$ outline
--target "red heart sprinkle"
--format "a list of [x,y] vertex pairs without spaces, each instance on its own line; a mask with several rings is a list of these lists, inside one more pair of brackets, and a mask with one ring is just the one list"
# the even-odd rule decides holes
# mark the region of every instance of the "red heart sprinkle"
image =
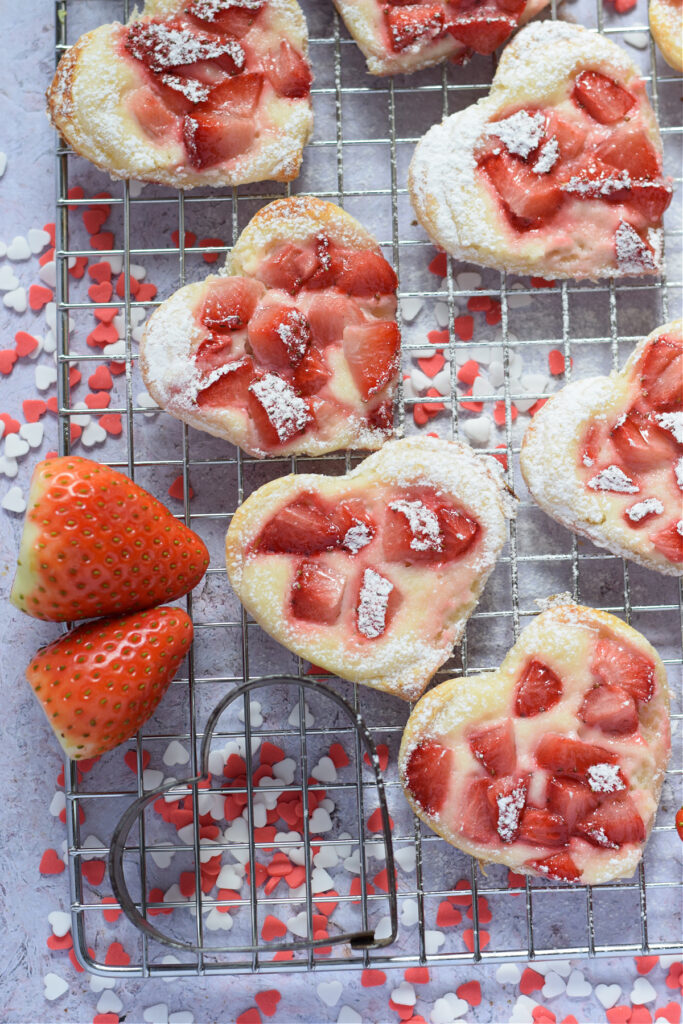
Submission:
[[680,984],[683,984],[683,963],[673,963],[670,968],[666,980],[666,986],[669,988],[678,988]]
[[[125,298],[125,276],[122,272],[118,278],[116,284],[116,294],[121,298]],[[129,291],[131,296],[136,298],[140,287],[140,283],[136,278],[129,274]]]
[[[117,902],[115,898],[110,896],[107,896],[102,898],[104,920],[110,923],[114,922],[122,915],[122,910],[117,906]],[[113,903],[113,907],[104,909],[104,905],[108,905]]]
[[454,318],[454,329],[461,341],[466,342],[471,340],[473,336],[474,324],[474,318],[470,315],[462,315]]
[[39,399],[29,399],[22,402],[22,408],[25,420],[29,423],[37,422],[41,416],[45,414],[47,410],[47,403]]
[[449,334],[447,330],[432,330],[427,333],[427,339],[430,344],[443,348],[449,344]]
[[54,849],[48,847],[43,854],[40,862],[39,869],[40,873],[46,875],[61,874],[65,869],[65,864],[58,856]]
[[236,1018],[236,1024],[262,1024],[262,1019],[258,1010],[254,1006],[245,1011]]
[[[219,238],[205,238],[200,240],[199,245],[202,247],[206,247],[210,246],[213,247],[223,246],[223,241]],[[219,257],[220,253],[205,253],[203,256],[204,261],[208,263],[212,263],[217,261]]]
[[564,1018],[561,1024],[579,1024],[578,1020],[571,1014]]
[[[169,488],[168,491],[169,496],[177,500],[182,501],[184,500],[184,485],[183,476],[179,475],[174,481]],[[192,499],[195,493],[190,484],[189,494],[189,498]]]
[[386,983],[387,977],[384,971],[377,969],[363,969],[361,976],[361,985],[364,987],[375,987],[384,985]]
[[96,283],[91,285],[88,290],[88,295],[93,302],[108,302],[111,298],[113,293],[113,289],[110,281],[105,280],[100,283]]
[[108,966],[127,966],[130,962],[130,957],[119,941],[113,941],[108,949],[105,958],[105,964]]
[[[184,247],[186,248],[195,246],[196,236],[192,231],[185,231],[184,236]],[[179,247],[179,232],[176,228],[171,234],[171,238],[175,247]]]
[[0,420],[4,425],[4,430],[0,436],[5,437],[12,433],[17,433],[21,426],[20,422],[14,419],[8,413],[0,413]]
[[261,934],[264,941],[271,941],[277,938],[283,937],[286,933],[287,929],[283,922],[272,915],[267,915],[263,923]]
[[69,274],[76,279],[83,279],[88,262],[87,257],[83,256],[75,257],[75,264],[67,270]]
[[606,1016],[609,1024],[628,1024],[631,1018],[632,1009],[629,1006],[621,1005],[606,1010]]
[[418,427],[422,427],[428,423],[429,417],[426,413],[425,406],[418,402],[413,408],[413,416],[415,423]]
[[98,307],[93,310],[94,317],[101,323],[106,324],[112,324],[114,317],[119,313],[119,309],[114,306],[104,306],[102,307]]
[[479,363],[473,359],[469,359],[460,368],[457,373],[457,377],[460,382],[470,387],[473,385],[474,381],[480,374],[480,370]]
[[108,282],[111,281],[112,271],[110,261],[103,260],[93,264],[89,269],[88,272],[91,279],[98,283]]
[[150,282],[145,282],[140,285],[135,299],[140,302],[146,302],[151,301],[156,297],[157,289],[155,285]]
[[54,221],[43,225],[43,230],[50,235],[52,247],[55,245],[55,230],[56,230]]
[[100,392],[98,393],[90,393],[85,396],[85,404],[91,409],[103,409],[108,407],[112,398],[108,392]]
[[671,1002],[664,1007],[660,1008],[655,1011],[655,1019],[664,1018],[668,1020],[672,1024],[680,1024],[681,1016],[681,1008],[679,1004]]
[[118,340],[118,333],[115,327],[111,324],[99,323],[95,329],[88,335],[87,342],[92,347],[104,347],[107,345],[112,344]]
[[100,232],[91,236],[90,241],[92,248],[101,251],[108,251],[113,249],[115,240],[112,232]]
[[[381,743],[376,746],[376,750],[380,768],[383,772],[386,770],[389,758],[389,751],[386,744]],[[368,766],[372,767],[372,763],[367,753],[365,753],[363,759]]]
[[117,1013],[111,1012],[107,1012],[105,1013],[99,1013],[94,1016],[93,1020],[93,1024],[119,1024],[120,1019]]
[[548,358],[549,370],[552,375],[558,376],[564,374],[566,368],[565,357],[561,351],[557,349],[554,349],[549,352]]
[[[367,828],[372,833],[377,833],[382,831],[383,827],[382,817],[380,808],[378,807],[370,816],[367,821]],[[394,823],[390,815],[389,820],[390,827],[393,831]]]
[[547,402],[548,398],[539,398],[534,404],[528,411],[528,414],[533,417],[539,410]]
[[341,743],[336,742],[331,745],[329,749],[328,754],[336,769],[338,770],[349,765],[350,761]]
[[436,256],[431,261],[428,266],[429,271],[440,278],[446,277],[448,273],[448,265],[447,254],[444,252],[438,252]]
[[[508,462],[506,450],[506,445],[498,445],[497,448],[503,450],[499,453],[496,452],[492,453],[492,457],[496,459],[507,472],[508,466]],[[510,876],[514,874],[509,871],[508,880],[508,885],[511,887],[516,888],[519,886],[513,884],[510,880]],[[522,878],[522,886],[524,882],[523,876],[513,876]]]
[[[483,410],[484,406],[483,402],[471,401],[461,401],[460,404],[461,408],[475,412],[480,412]],[[471,388],[465,393],[465,397],[471,396],[472,392]]]
[[113,385],[113,380],[110,372],[105,366],[100,365],[92,375],[88,379],[88,385],[92,391],[105,390],[110,390]]
[[[385,868],[374,877],[373,881],[379,890],[389,893],[389,882],[387,869]],[[394,869],[394,880],[396,884],[396,869]]]
[[[266,739],[262,744],[259,750],[261,765],[273,765],[281,762],[285,757],[285,752],[280,746],[276,745]],[[239,758],[240,762],[243,759]]]
[[30,355],[38,347],[39,343],[35,337],[27,332],[23,331],[18,331],[15,335],[15,351],[19,357],[24,357]]
[[53,294],[52,290],[42,285],[32,284],[29,289],[29,305],[32,310],[37,311],[41,310],[45,305],[53,300]]
[[125,372],[126,366],[125,362],[115,361],[110,361],[108,366],[112,374],[117,376],[122,374]]
[[659,963],[659,956],[639,956],[634,958],[637,968],[638,974],[643,975],[647,974]]
[[277,990],[267,990],[254,994],[254,999],[262,1013],[269,1017],[275,1016],[278,1004],[281,999],[281,993]]
[[122,424],[121,415],[117,413],[107,413],[99,418],[99,423],[111,436],[119,436],[122,432]]
[[68,384],[69,388],[73,388],[77,386],[80,382],[82,378],[80,371],[77,368],[73,367],[69,371]]
[[4,375],[9,375],[12,371],[13,367],[17,360],[18,355],[15,349],[5,349],[0,351],[0,372]]
[[108,208],[103,206],[96,206],[83,211],[82,215],[83,223],[89,235],[96,235],[100,230],[108,218],[109,215]]
[[532,969],[527,967],[523,971],[519,985],[521,992],[526,995],[530,995],[534,991],[542,989],[545,983],[544,976]]
[[556,1018],[555,1014],[544,1006],[539,1005],[533,1008],[532,1013],[532,1017],[535,1023],[536,1024],[556,1024]]
[[469,298],[467,302],[467,307],[470,312],[485,312],[491,309],[493,305],[493,300],[490,296],[482,295],[477,295]]
[[458,881],[455,886],[455,891],[467,890],[466,894],[461,896],[455,896],[450,897],[450,901],[455,905],[469,907],[472,903],[472,899],[471,886],[468,880],[463,878]]
[[436,923],[438,928],[451,927],[458,925],[462,922],[462,914],[457,908],[453,906],[451,902],[447,900],[443,900],[440,904],[437,913]]
[[645,1005],[634,1005],[631,1015],[629,1024],[652,1024],[653,1018]]
[[434,355],[428,358],[418,358],[417,361],[419,367],[428,377],[432,378],[438,374],[446,363],[441,350],[437,350]]
[[67,950],[73,947],[73,941],[70,931],[65,936],[59,937],[53,934],[50,935],[47,940],[47,945],[51,950],[56,951]]
[[[493,418],[497,425],[502,426],[505,424],[505,402],[501,400],[494,403]],[[511,403],[510,410],[511,423],[515,421],[519,412],[513,402]]]
[[[471,953],[474,952],[474,934],[472,929],[466,929],[463,933],[463,940],[467,948]],[[490,935],[486,930],[480,929],[480,950],[483,950],[490,943]]]
[[[70,187],[67,193],[67,197],[70,199],[82,199],[85,197],[85,193],[82,187],[78,185]],[[68,208],[72,209],[77,209],[76,203],[72,206]]]
[[84,878],[88,881],[91,886],[96,886],[100,885],[104,877],[106,866],[105,861],[100,859],[93,859],[86,861],[82,861],[81,866],[81,872]]
[[456,990],[456,994],[458,998],[463,999],[468,1002],[470,1006],[478,1006],[481,1002],[482,996],[480,982],[473,980],[460,985]]
[[[320,899],[320,896],[338,897],[339,893],[335,890],[330,890],[326,893],[321,893],[315,902],[315,906],[321,914],[329,917],[334,911],[338,905],[338,900],[332,898],[325,900]],[[291,875],[286,879],[291,888],[296,888],[297,886],[292,884],[292,877]],[[300,884],[302,884],[305,878],[305,870],[302,868],[303,873]]]
[[501,304],[494,300],[494,303],[490,309],[485,312],[485,319],[487,324],[494,326],[501,322],[502,318]]
[[[135,773],[137,773],[138,767],[138,756],[136,750],[128,750],[124,756],[124,760],[127,766]],[[150,760],[150,755],[149,751],[142,749],[142,765],[144,770],[149,766]]]
[[39,265],[43,266],[50,262],[54,261],[55,253],[54,248],[50,248],[41,255],[39,259]]
[[428,967],[413,967],[407,969],[404,973],[405,980],[413,984],[425,984],[429,983],[430,977]]
[[186,871],[180,873],[179,882],[179,888],[182,895],[187,899],[191,898],[194,894],[196,889],[195,871]]
[[390,1009],[397,1013],[403,1021],[408,1021],[413,1015],[413,1007],[402,1004],[397,1004],[390,998],[388,1002]]

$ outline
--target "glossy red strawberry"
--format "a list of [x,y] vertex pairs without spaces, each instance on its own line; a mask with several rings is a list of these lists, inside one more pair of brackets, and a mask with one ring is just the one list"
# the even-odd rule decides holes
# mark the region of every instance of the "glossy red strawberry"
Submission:
[[577,780],[564,777],[552,777],[548,783],[547,792],[547,806],[549,810],[557,813],[566,821],[569,832],[572,833],[577,822],[584,819],[598,806],[599,796],[592,792],[589,786]]
[[521,227],[530,227],[553,214],[560,206],[563,200],[562,190],[555,180],[549,176],[536,174],[525,163],[503,150],[500,154],[488,156],[481,165],[517,225]]
[[221,109],[217,110],[194,111],[185,117],[183,127],[183,138],[191,166],[197,170],[202,170],[231,159],[243,153],[250,147],[256,136],[255,124],[251,118],[234,116],[226,111]]
[[585,724],[598,729],[609,735],[625,735],[634,732],[638,727],[639,721],[635,698],[622,687],[603,684],[590,690],[586,695],[577,715]]
[[473,755],[484,767],[491,776],[498,777],[509,775],[514,771],[516,764],[516,752],[514,728],[510,718],[501,723],[484,727],[469,734],[468,739],[469,745]]
[[307,319],[297,308],[280,302],[263,302],[256,307],[248,326],[248,339],[254,354],[261,364],[270,368],[281,369],[296,368],[302,361],[311,343],[311,330]]
[[160,607],[121,617],[103,619],[81,625],[38,651],[27,669],[27,677],[65,753],[72,759],[84,759],[102,754],[133,736],[152,714],[171,682],[193,639],[192,622],[183,610],[173,607]]
[[343,252],[335,254],[331,261],[332,270],[334,274],[334,284],[349,296],[367,299],[393,293],[397,289],[398,281],[395,271],[381,254],[367,250],[353,252]]
[[199,313],[201,323],[214,330],[234,331],[246,327],[263,292],[263,287],[253,279],[241,277],[213,278]]
[[350,367],[351,374],[363,400],[368,400],[392,380],[398,371],[400,347],[400,334],[397,324],[392,321],[377,321],[376,323],[360,326],[350,326],[345,329],[343,337],[343,350]]
[[594,845],[605,848],[616,849],[626,843],[645,841],[645,826],[630,795],[623,795],[605,801],[595,810],[576,825],[575,832]]
[[495,825],[496,831],[502,842],[507,843],[513,842],[519,837],[520,825],[525,809],[528,790],[528,778],[509,776],[493,781],[489,786],[487,794],[492,819]]
[[461,817],[460,829],[467,838],[478,843],[489,843],[495,840],[498,836],[495,825],[489,797],[490,780],[486,778],[478,778],[470,782],[464,795],[460,811]]
[[651,538],[654,547],[672,562],[683,562],[683,518],[670,524],[652,535]]
[[277,94],[290,99],[306,97],[310,91],[312,80],[312,75],[310,67],[302,55],[295,50],[287,40],[282,40],[279,52],[276,57],[271,58],[266,69],[266,74]]
[[520,840],[537,846],[553,848],[567,846],[569,839],[567,824],[560,814],[544,808],[527,807],[522,817],[519,834]]
[[298,567],[292,587],[291,596],[292,613],[297,618],[316,623],[334,624],[339,618],[346,582],[344,575],[333,568],[320,562],[311,562],[305,561]]
[[420,742],[410,753],[405,769],[406,783],[415,801],[429,814],[438,814],[446,799],[450,782],[453,763],[453,751],[434,739],[427,739]]
[[636,409],[632,409],[618,420],[610,435],[611,440],[620,458],[621,463],[628,470],[632,469],[636,471],[650,469],[662,463],[669,463],[674,456],[676,449],[675,442],[671,434],[660,427],[652,417]]
[[616,765],[619,759],[616,753],[596,745],[583,742],[570,737],[552,734],[546,734],[539,743],[536,752],[536,758],[539,766],[554,772],[577,777],[584,778],[590,768],[600,764]]
[[253,361],[248,357],[244,357],[226,365],[222,375],[198,393],[196,401],[199,408],[223,408],[230,405],[236,405],[241,406],[248,401],[250,386],[255,379],[255,371]]
[[516,18],[502,13],[487,5],[486,8],[475,8],[473,13],[460,16],[449,23],[448,30],[451,35],[466,46],[479,53],[487,55],[491,53],[504,43],[516,26]]
[[443,33],[445,20],[444,11],[441,5],[436,3],[418,4],[413,3],[406,7],[391,7],[386,10],[386,17],[392,49],[399,52],[418,43],[425,43],[437,38]]
[[601,124],[613,124],[622,119],[635,103],[635,97],[612,79],[595,71],[582,71],[577,77],[572,95],[573,99]]
[[34,471],[16,574],[10,600],[20,609],[37,618],[55,621],[76,620],[100,615],[119,614],[173,600],[193,589],[205,573],[210,559],[205,545],[195,533],[176,520],[164,505],[124,475],[88,459],[65,455],[40,462]]
[[520,717],[531,717],[548,710],[557,704],[561,698],[563,690],[561,680],[546,664],[534,658],[526,668],[518,683],[515,695],[515,712]]
[[539,860],[528,861],[525,866],[551,879],[563,881],[576,881],[580,878],[581,873],[570,855],[564,851]]
[[259,102],[263,86],[263,75],[259,73],[245,73],[233,77],[229,77],[212,89],[209,100],[197,106],[196,111],[219,109],[236,117],[249,117],[253,115]]
[[655,675],[653,663],[647,658],[637,653],[622,643],[606,638],[601,638],[596,645],[591,669],[599,681],[621,687],[634,697],[637,701],[648,702],[653,695],[655,687]]
[[129,93],[128,100],[128,105],[131,112],[136,118],[145,133],[152,139],[156,140],[164,138],[174,131],[177,121],[177,116],[165,103],[158,92],[147,86],[143,86]]
[[683,402],[683,345],[679,339],[666,335],[661,335],[648,346],[642,363],[641,382],[647,404],[650,408],[658,410],[680,409]]
[[262,551],[277,553],[291,553],[312,554],[334,549],[340,545],[342,539],[338,526],[333,520],[318,504],[315,499],[302,497],[281,509],[273,519],[267,523],[256,542],[256,547]]

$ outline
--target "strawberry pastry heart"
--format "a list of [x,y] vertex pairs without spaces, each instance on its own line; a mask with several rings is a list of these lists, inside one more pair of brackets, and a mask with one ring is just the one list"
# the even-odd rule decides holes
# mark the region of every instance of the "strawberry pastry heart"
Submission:
[[631,875],[639,861],[654,819],[670,750],[669,695],[664,666],[647,639],[612,615],[572,604],[550,607],[526,627],[496,673],[445,681],[422,698],[408,719],[399,754],[399,771],[405,793],[416,814],[447,841],[480,860],[502,863],[517,872],[591,884]]
[[683,337],[681,320],[661,326],[639,344],[620,373],[573,382],[552,396],[534,418],[525,435],[521,452],[521,470],[533,498],[548,514],[573,531],[588,537],[593,543],[664,574],[683,576]]
[[297,453],[319,454],[347,447],[377,449],[392,434],[394,394],[398,376],[401,337],[395,319],[397,278],[375,241],[356,220],[336,206],[307,196],[276,201],[260,211],[243,231],[226,263],[228,277],[214,276],[181,289],[159,307],[147,323],[141,347],[141,367],[146,386],[157,403],[192,426],[229,440],[256,457]]
[[683,72],[683,5],[682,0],[650,0],[649,9],[649,18],[650,28],[655,41],[667,63],[678,72]]
[[409,188],[418,218],[434,241],[452,255],[498,269],[550,278],[596,278],[608,276],[655,274],[660,270],[661,218],[671,199],[671,185],[662,176],[662,146],[656,121],[637,67],[623,51],[606,38],[582,27],[547,21],[524,28],[502,54],[489,96],[431,128],[418,145],[410,167]]
[[83,35],[62,57],[48,93],[48,111],[53,123],[75,151],[117,178],[133,178],[185,188],[201,185],[233,185],[270,179],[288,182],[297,176],[313,121],[310,93],[312,74],[306,57],[308,44],[305,18],[296,0],[147,0],[142,14],[135,14],[128,24],[109,23]]
[[270,482],[252,494],[234,515],[225,541],[228,576],[243,605],[262,627],[288,649],[335,674],[406,699],[419,697],[433,674],[447,660],[460,637],[506,539],[505,516],[511,514],[497,464],[490,458],[476,456],[467,445],[425,437],[390,442],[345,476],[292,475]]
[[517,26],[525,23],[546,6],[549,0],[487,0],[483,3],[467,0],[461,3],[453,0],[356,0],[334,0],[335,6],[367,60],[368,72],[379,75],[410,72],[433,65],[448,57],[458,64],[474,53],[490,54],[503,43]]

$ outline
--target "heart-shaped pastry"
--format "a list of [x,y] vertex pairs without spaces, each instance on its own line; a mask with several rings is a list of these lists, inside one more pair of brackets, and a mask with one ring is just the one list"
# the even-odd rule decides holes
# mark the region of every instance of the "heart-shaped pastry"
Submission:
[[434,65],[447,58],[459,63],[469,58],[473,52],[489,54],[504,43],[517,26],[525,23],[546,6],[548,0],[487,0],[483,3],[454,3],[450,0],[386,0],[334,0],[334,4],[367,60],[368,72],[379,75],[411,72]]
[[573,382],[550,397],[525,433],[520,458],[522,473],[533,498],[545,511],[563,525],[615,553],[666,574],[683,576],[683,321],[663,325],[638,344],[621,373]]
[[307,58],[307,30],[303,13],[295,0],[146,0],[142,14],[135,13],[127,26],[114,21],[85,34],[62,56],[48,94],[48,111],[54,125],[78,153],[117,178],[133,178],[185,188],[201,185],[235,185],[269,179],[288,182],[297,176],[313,121],[310,93],[312,77]]
[[453,651],[506,539],[505,516],[512,514],[496,461],[475,455],[467,445],[425,437],[390,442],[345,476],[291,475],[270,482],[251,495],[235,512],[225,541],[229,580],[250,615],[286,648],[339,676],[409,699],[415,699]]
[[431,128],[418,144],[410,167],[409,188],[417,216],[434,241],[455,257],[508,271],[554,278],[595,278],[607,276],[655,274],[660,270],[661,218],[671,199],[671,185],[662,178],[662,146],[656,121],[637,67],[626,53],[605,37],[578,26],[547,21],[521,30],[503,53],[489,95]]
[[680,0],[650,0],[649,7],[649,22],[651,31],[657,45],[667,63],[678,72],[683,72],[683,7]]
[[319,454],[343,448],[377,448],[392,435],[394,391],[398,380],[400,335],[395,319],[397,278],[372,236],[352,217],[333,204],[310,197],[295,197],[274,202],[260,211],[244,229],[227,260],[225,276],[213,276],[179,290],[156,310],[146,325],[139,355],[146,387],[159,406],[193,426],[233,442],[251,455]]
[[610,614],[571,604],[549,607],[526,627],[496,673],[446,681],[423,696],[408,720],[399,754],[400,777],[407,797],[417,815],[447,841],[480,860],[498,862],[522,873],[591,884],[631,875],[639,861],[653,822],[670,751],[669,694],[665,669],[655,650],[643,636]]

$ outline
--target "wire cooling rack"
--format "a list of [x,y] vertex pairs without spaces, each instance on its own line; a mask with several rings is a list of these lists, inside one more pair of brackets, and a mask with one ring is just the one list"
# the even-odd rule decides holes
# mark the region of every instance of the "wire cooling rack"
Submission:
[[[681,937],[681,847],[672,823],[681,800],[681,598],[677,582],[623,562],[558,527],[530,502],[516,466],[526,415],[515,416],[515,400],[542,398],[549,350],[563,351],[569,368],[564,380],[607,371],[623,363],[637,340],[680,311],[680,187],[667,214],[666,251],[670,284],[664,279],[531,286],[531,282],[449,260],[443,281],[426,269],[435,252],[415,222],[405,188],[407,167],[415,142],[432,123],[486,94],[493,72],[492,59],[477,57],[466,68],[443,66],[406,77],[370,79],[361,56],[326,0],[301,0],[309,23],[317,130],[296,183],[186,193],[110,181],[60,143],[57,153],[57,346],[61,453],[70,451],[70,428],[82,413],[68,384],[75,363],[88,374],[112,357],[84,344],[98,306],[68,269],[80,257],[119,263],[125,276],[123,295],[112,299],[123,344],[110,411],[122,416],[122,431],[93,453],[168,501],[168,484],[180,475],[185,495],[179,517],[205,537],[212,563],[204,582],[186,601],[197,631],[193,654],[123,762],[119,751],[101,760],[87,774],[70,762],[66,774],[69,868],[76,954],[89,969],[100,974],[157,975],[400,966],[647,952],[677,952]],[[422,356],[435,354],[426,332],[449,324],[440,346],[450,368],[450,395],[445,399],[408,381],[400,399],[400,429],[414,433],[416,404],[429,412],[427,430],[456,437],[473,415],[455,375],[464,359],[501,360],[506,373],[502,390],[477,397],[487,414],[497,405],[502,424],[483,451],[506,455],[508,481],[523,499],[507,545],[462,643],[436,679],[494,669],[536,609],[535,599],[568,589],[576,599],[622,616],[656,644],[669,670],[673,693],[673,754],[653,835],[635,878],[592,888],[521,879],[499,866],[481,867],[416,822],[402,796],[394,764],[408,709],[397,700],[333,679],[332,685],[365,721],[382,757],[397,869],[398,934],[394,937],[383,842],[367,821],[379,801],[373,770],[363,759],[359,732],[320,691],[292,693],[277,683],[225,710],[206,749],[244,754],[250,773],[267,741],[280,746],[294,766],[280,789],[298,790],[329,813],[330,829],[310,839],[318,865],[293,831],[276,843],[304,866],[303,883],[289,892],[283,884],[257,889],[258,863],[270,863],[274,843],[222,833],[209,851],[201,822],[225,793],[214,776],[208,789],[181,780],[199,777],[199,750],[213,709],[233,688],[274,673],[331,681],[275,644],[242,611],[223,570],[223,535],[237,504],[264,481],[298,469],[344,474],[359,458],[349,453],[259,462],[148,407],[137,364],[136,333],[155,302],[135,299],[128,273],[153,275],[162,297],[207,273],[203,255],[222,257],[258,207],[289,192],[307,192],[339,203],[373,230],[399,273],[401,299],[417,299],[421,310],[403,325],[404,379]],[[643,4],[620,19],[610,6],[580,2],[562,8],[559,15],[604,32],[627,48],[642,68],[662,129],[668,173],[680,170],[680,80],[662,62],[646,32]],[[136,909],[174,946],[136,928],[121,913],[101,864],[109,854],[114,826],[133,802],[177,774],[176,807],[186,797],[190,836],[148,810],[133,824],[120,865]],[[84,31],[106,21],[127,19],[130,5],[113,0],[56,0],[57,58]],[[464,346],[452,323],[474,294],[491,296],[502,304],[500,325],[490,326],[475,312],[473,341]],[[204,864],[218,850],[227,862],[248,867],[246,885],[202,892]],[[83,242],[82,211],[107,205],[116,248],[104,252]],[[309,774],[335,741],[344,747],[350,763],[323,782]],[[335,937],[356,931],[375,933],[375,948],[357,948]],[[287,923],[287,937],[263,937],[268,914]],[[318,866],[326,863],[334,896],[322,892]],[[182,747],[189,763],[175,767],[167,753]],[[67,195],[74,184],[84,186],[86,196],[111,193],[92,200]],[[301,940],[315,940],[315,929],[330,945],[301,949]],[[241,789],[256,822],[253,786]],[[111,956],[111,940],[120,942],[125,955]],[[272,950],[296,945],[283,959]],[[231,932],[216,925],[230,916]]]

